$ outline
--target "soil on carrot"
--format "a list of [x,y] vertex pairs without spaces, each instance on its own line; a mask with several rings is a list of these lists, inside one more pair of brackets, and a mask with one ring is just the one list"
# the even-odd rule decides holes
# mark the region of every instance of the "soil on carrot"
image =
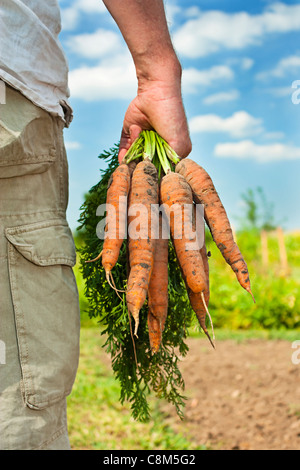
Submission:
[[182,360],[181,367],[186,386],[185,393],[188,397],[184,421],[179,420],[171,406],[165,405],[163,409],[167,416],[166,421],[174,430],[183,433],[190,441],[199,445],[205,445],[207,449],[228,450],[300,450],[300,364],[294,364],[300,356],[289,341],[252,339],[239,343],[232,340],[219,341],[214,352],[206,339],[190,338],[188,342],[190,350],[186,357]]

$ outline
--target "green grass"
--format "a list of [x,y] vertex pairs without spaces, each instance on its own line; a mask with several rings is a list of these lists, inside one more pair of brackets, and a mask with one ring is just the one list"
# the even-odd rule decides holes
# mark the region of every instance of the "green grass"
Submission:
[[[219,341],[228,340],[232,340],[238,342],[244,342],[248,340],[258,339],[267,340],[280,340],[292,342],[300,339],[300,329],[290,330],[284,329],[280,330],[272,329],[263,329],[257,330],[253,329],[245,330],[233,330],[222,328],[215,329],[216,340]],[[195,332],[193,332],[189,335],[195,337],[203,336],[203,334]]]
[[[77,265],[75,269],[80,298],[82,328],[81,335],[81,352],[79,368],[72,394],[68,399],[68,416],[70,440],[73,449],[100,450],[189,450],[204,449],[201,443],[196,447],[185,434],[179,434],[168,424],[158,399],[152,398],[149,401],[152,419],[147,423],[140,423],[133,420],[129,403],[122,405],[119,400],[120,388],[113,375],[109,359],[101,346],[103,342],[96,319],[89,319],[87,312],[88,305],[84,297],[84,284]],[[211,268],[211,285],[212,289],[211,312],[214,318],[216,341],[231,340],[239,342],[253,339],[294,341],[300,339],[300,330],[292,327],[299,324],[300,308],[299,300],[300,274],[300,238],[287,237],[287,249],[290,263],[291,273],[287,278],[277,275],[278,267],[275,262],[276,258],[276,248],[270,241],[271,258],[273,263],[267,273],[263,272],[259,265],[259,246],[256,239],[250,237],[240,240],[244,247],[245,256],[249,263],[258,304],[254,305],[248,295],[238,287],[233,275],[213,246],[212,249],[213,257],[210,262]],[[189,332],[192,337],[205,336],[196,329]]]
[[133,420],[128,406],[119,404],[119,386],[113,377],[109,361],[101,347],[102,341],[98,328],[82,328],[81,335],[81,351],[79,369],[72,393],[68,398],[68,412],[69,432],[71,445],[74,450],[190,450],[205,449],[201,446],[196,446],[182,435],[174,432],[165,422],[165,416],[160,412],[158,401],[152,401],[152,419],[147,423],[140,423]]
[[[161,410],[161,403],[155,397],[149,400],[152,418],[148,423],[140,423],[132,420],[129,403],[122,405],[119,400],[120,388],[113,376],[109,358],[105,354],[102,347],[103,341],[98,327],[83,327],[81,331],[81,349],[79,369],[72,393],[68,398],[68,410],[69,432],[71,444],[74,450],[205,450],[205,446],[193,444],[187,436],[175,432],[166,422],[166,417]],[[243,331],[236,331],[217,329],[216,334],[217,341],[232,340],[239,342],[254,339],[293,341],[300,338],[300,331],[255,330]],[[200,336],[195,331],[191,336]],[[184,421],[181,428],[184,429]]]

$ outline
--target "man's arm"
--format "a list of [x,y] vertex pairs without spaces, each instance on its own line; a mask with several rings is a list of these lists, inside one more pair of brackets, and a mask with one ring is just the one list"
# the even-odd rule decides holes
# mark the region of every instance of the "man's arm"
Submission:
[[136,98],[131,102],[125,115],[120,144],[120,153],[119,157],[121,161],[127,150],[138,135],[142,129],[155,129],[174,149],[181,158],[185,157],[191,152],[191,143],[188,130],[187,121],[182,101],[181,90],[181,67],[172,44],[165,15],[163,0],[102,0],[116,22],[130,51],[135,65],[138,82],[138,89]]

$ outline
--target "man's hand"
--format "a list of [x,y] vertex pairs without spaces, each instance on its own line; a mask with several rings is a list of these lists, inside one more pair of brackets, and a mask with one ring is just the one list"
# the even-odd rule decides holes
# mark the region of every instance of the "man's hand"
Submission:
[[160,80],[145,82],[139,86],[137,97],[131,102],[125,115],[120,143],[119,160],[121,162],[126,152],[142,130],[147,129],[153,129],[167,141],[176,152],[180,158],[186,157],[191,151],[191,144],[186,117],[181,97],[180,74],[177,78],[172,75],[169,80],[169,82]]
[[168,29],[162,0],[103,0],[109,11],[118,25],[131,53],[135,65],[138,82],[138,92],[136,97],[129,106],[124,119],[120,143],[119,159],[121,162],[126,152],[142,130],[147,129],[153,129],[165,139],[181,158],[187,157],[191,150],[191,141],[189,135],[186,117],[181,96],[181,68],[173,47]]

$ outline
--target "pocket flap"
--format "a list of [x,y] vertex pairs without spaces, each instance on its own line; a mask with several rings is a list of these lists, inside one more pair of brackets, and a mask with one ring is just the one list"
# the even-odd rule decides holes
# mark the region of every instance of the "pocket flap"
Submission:
[[26,259],[39,266],[47,266],[57,264],[63,264],[74,267],[76,260],[76,250],[71,231],[67,223],[60,219],[52,220],[25,225],[5,229],[6,238],[14,246],[19,253],[23,255]]
[[54,219],[15,227],[7,228],[5,232],[8,242],[8,264],[10,285],[17,336],[20,365],[22,373],[21,382],[21,387],[24,404],[31,409],[38,410],[44,409],[60,401],[70,393],[74,382],[78,363],[80,312],[79,313],[78,291],[74,274],[72,267],[75,263],[75,247],[72,235],[65,219],[58,217]]

